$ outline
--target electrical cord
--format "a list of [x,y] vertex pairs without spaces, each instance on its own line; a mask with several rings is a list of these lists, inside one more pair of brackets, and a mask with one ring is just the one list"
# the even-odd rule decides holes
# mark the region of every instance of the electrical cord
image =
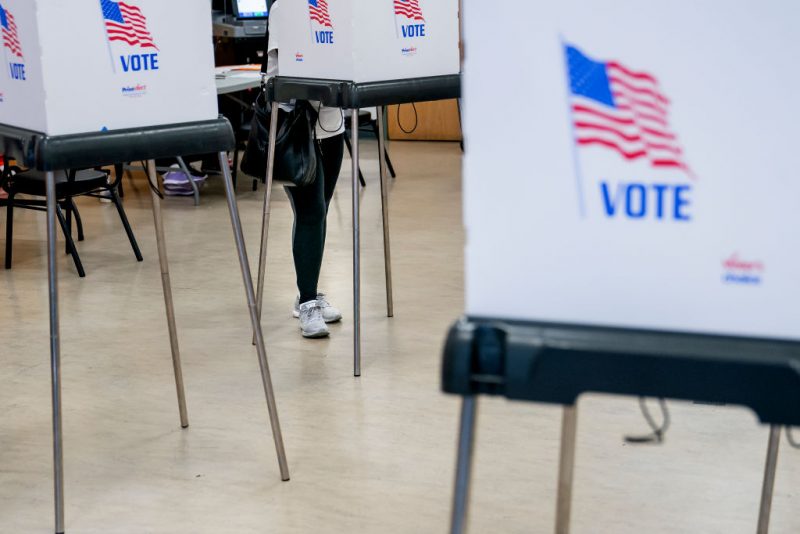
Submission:
[[[321,101],[317,108],[317,124],[322,131],[327,133],[336,134],[344,125],[345,119],[344,114],[340,108],[340,122],[338,126],[332,130],[328,130],[322,125],[322,121],[320,120],[320,116],[322,105]],[[353,112],[358,113],[355,109]]]
[[652,434],[640,436],[629,435],[624,437],[627,443],[638,444],[654,443],[658,444],[663,443],[665,435],[670,426],[671,422],[670,414],[665,399],[659,397],[658,401],[662,414],[662,424],[658,425],[650,412],[647,406],[645,397],[639,397],[639,406],[646,421],[652,430]]
[[[151,181],[150,175],[148,167],[147,162],[142,161],[141,163],[145,170],[145,171],[150,189],[161,199],[166,199],[159,189],[158,186]],[[191,180],[191,176],[188,178]]]
[[800,449],[800,441],[796,440],[793,434],[793,429],[790,427],[786,427],[786,434],[787,440],[789,444],[792,448],[799,449]]
[[419,118],[417,109],[415,103],[412,102],[411,105],[414,112],[414,126],[410,130],[406,130],[403,126],[401,122],[400,115],[400,111],[401,105],[397,105],[397,122],[399,127],[402,132],[408,135],[413,134],[417,130],[419,123]]

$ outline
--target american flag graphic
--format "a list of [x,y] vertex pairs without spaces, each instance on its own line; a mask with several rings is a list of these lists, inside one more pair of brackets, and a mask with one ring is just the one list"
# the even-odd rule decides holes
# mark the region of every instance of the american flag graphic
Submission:
[[425,20],[418,0],[394,0],[395,15],[400,15],[412,20],[421,21]]
[[646,159],[654,168],[679,168],[692,176],[676,136],[669,126],[669,99],[661,92],[658,80],[651,74],[630,69],[616,61],[596,62],[574,46],[566,45],[566,51],[570,88],[570,101],[574,123],[576,142],[579,146],[601,146],[614,151],[628,161]]
[[333,28],[332,22],[330,17],[327,0],[308,0],[309,8],[309,13],[310,19],[325,27]]
[[22,50],[14,17],[10,12],[6,10],[0,4],[0,27],[2,27],[2,35],[5,48],[9,49],[12,54],[16,57],[23,58]]
[[139,8],[130,4],[121,1],[117,2],[110,0],[100,0],[109,41],[121,41],[133,46],[158,49],[147,27],[147,19]]

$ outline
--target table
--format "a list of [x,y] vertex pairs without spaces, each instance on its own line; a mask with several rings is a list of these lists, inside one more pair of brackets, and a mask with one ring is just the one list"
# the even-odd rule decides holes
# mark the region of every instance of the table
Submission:
[[[122,161],[148,160],[148,173],[151,184],[158,184],[154,160],[179,154],[218,153],[225,185],[228,207],[252,325],[255,335],[259,364],[282,481],[289,481],[289,473],[263,336],[257,313],[254,287],[247,256],[241,223],[226,152],[235,146],[233,131],[227,120],[222,118],[218,120],[61,136],[52,136],[0,124],[0,153],[46,173],[48,275],[50,318],[50,344],[52,385],[55,520],[56,534],[63,534],[65,529],[61,405],[61,375],[56,240],[56,212],[55,171],[113,164]],[[184,388],[159,192],[151,186],[154,219],[178,402],[181,427],[186,429],[189,425]]]
[[[268,80],[266,87],[268,102],[287,103],[295,99],[319,101],[325,106],[351,110],[353,250],[354,347],[354,376],[361,377],[360,257],[360,214],[358,109],[366,107],[377,107],[378,118],[383,116],[383,107],[387,105],[458,98],[461,90],[460,74],[431,77],[363,83],[357,83],[349,81],[312,79],[276,76]],[[269,227],[271,191],[273,179],[273,169],[271,163],[274,159],[278,114],[272,112],[271,117],[264,205],[262,221],[261,247],[259,262],[257,297],[259,319],[262,306]],[[394,316],[391,262],[388,198],[385,157],[380,157],[380,174],[387,308],[388,317]],[[383,121],[379,119],[379,154],[385,154],[385,134]]]
[[576,441],[577,412],[574,406],[581,393],[595,392],[734,404],[750,407],[763,423],[771,424],[760,512],[758,534],[767,534],[778,454],[781,426],[800,426],[800,343],[709,335],[654,332],[641,330],[510,321],[488,318],[464,318],[451,328],[445,345],[442,372],[442,391],[463,396],[451,533],[465,532],[478,395],[502,396],[515,400],[561,404],[565,406],[562,430],[556,524],[556,534],[568,534]]

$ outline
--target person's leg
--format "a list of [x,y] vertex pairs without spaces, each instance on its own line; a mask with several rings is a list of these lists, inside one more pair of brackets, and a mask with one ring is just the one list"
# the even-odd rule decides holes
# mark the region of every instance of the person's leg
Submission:
[[[344,141],[345,135],[341,134],[331,138],[325,139],[320,142],[320,148],[322,155],[321,160],[324,179],[324,192],[326,215],[340,174],[342,165],[344,150]],[[327,217],[323,224],[323,252],[327,231]]]
[[293,236],[293,254],[298,288],[300,295],[300,304],[315,300],[317,296],[317,287],[322,260],[324,241],[324,226],[326,213],[325,192],[325,183],[323,171],[319,167],[316,181],[308,187],[294,187],[286,188],[295,216]]

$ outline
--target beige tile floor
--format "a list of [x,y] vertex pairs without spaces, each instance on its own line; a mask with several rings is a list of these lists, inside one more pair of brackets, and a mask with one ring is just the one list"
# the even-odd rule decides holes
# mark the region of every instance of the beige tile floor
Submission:
[[[374,144],[366,146],[364,167],[370,181],[363,200],[364,377],[351,377],[351,269],[349,183],[344,179],[331,208],[328,251],[321,284],[348,317],[328,341],[303,341],[289,312],[294,293],[290,251],[290,210],[284,194],[276,189],[264,324],[292,475],[291,483],[279,481],[227,212],[219,180],[212,179],[198,209],[187,199],[168,199],[164,206],[191,425],[185,432],[179,429],[148,191],[140,176],[126,182],[126,204],[146,261],[135,263],[112,207],[90,199],[81,202],[88,238],[79,247],[89,277],[79,279],[66,255],[60,258],[67,518],[69,533],[443,533],[448,526],[459,402],[439,393],[438,379],[441,345],[447,326],[462,311],[462,232],[460,202],[460,153],[456,144],[392,144],[399,176],[391,191],[397,317],[385,318],[379,205]],[[574,533],[754,533],[767,432],[746,409],[672,403],[674,425],[664,446],[628,446],[621,437],[645,429],[634,399],[592,396],[581,400],[574,514]],[[23,211],[16,216],[15,269],[0,274],[0,533],[48,533],[52,525],[49,373],[43,215]],[[560,408],[486,400],[481,402],[470,532],[552,532]],[[800,453],[783,445],[773,513],[773,533],[800,533]],[[252,259],[256,258],[262,196],[241,183],[239,199]]]

